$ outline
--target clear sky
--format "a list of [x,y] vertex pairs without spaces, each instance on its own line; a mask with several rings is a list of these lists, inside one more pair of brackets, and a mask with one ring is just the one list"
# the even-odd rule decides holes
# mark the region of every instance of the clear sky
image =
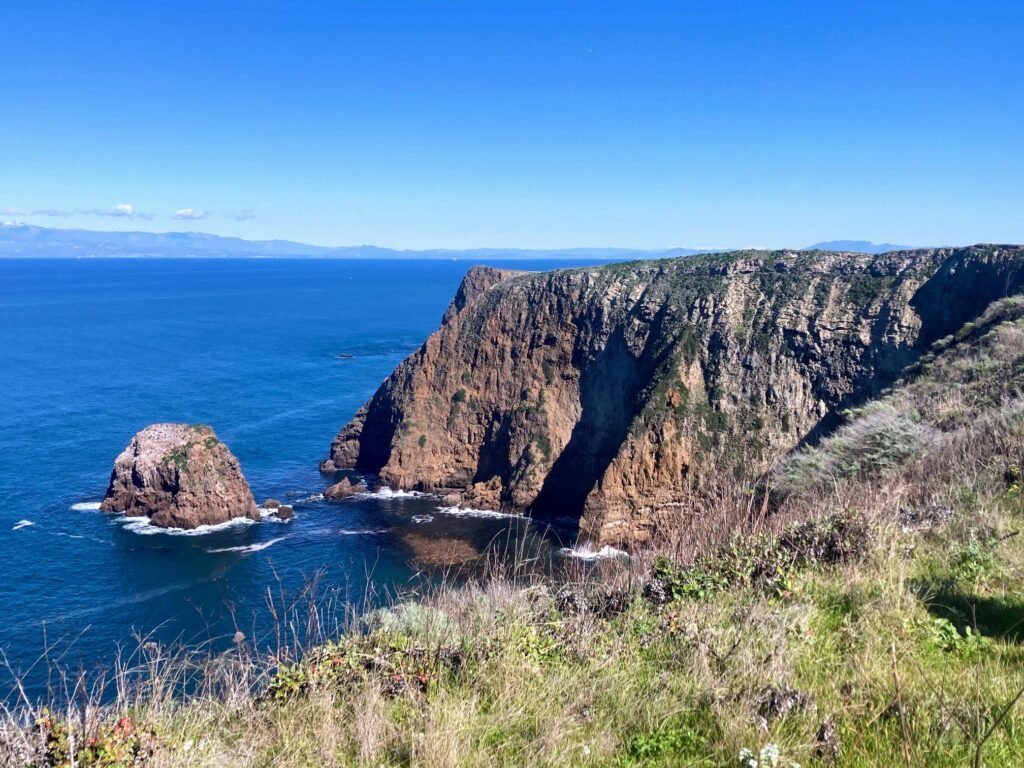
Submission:
[[80,1],[10,0],[0,15],[0,220],[96,229],[191,230],[253,238],[285,238],[330,245],[371,243],[391,247],[576,246],[670,247],[799,246],[826,239],[859,238],[915,245],[1024,240],[1024,2],[973,0],[810,2],[523,0],[311,2]]

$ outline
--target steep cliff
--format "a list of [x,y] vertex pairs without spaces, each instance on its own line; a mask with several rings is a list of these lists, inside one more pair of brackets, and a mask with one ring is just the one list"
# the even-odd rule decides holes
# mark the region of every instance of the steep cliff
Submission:
[[259,522],[261,517],[237,459],[209,426],[165,423],[151,425],[136,434],[116,460],[101,510],[135,516],[148,516],[155,526],[190,529],[205,525],[221,524],[240,517]]
[[992,300],[1024,290],[1024,249],[1017,246],[977,246],[968,248],[902,251],[876,255],[823,252],[744,252],[528,274],[485,268],[470,269],[437,332],[393,373],[336,438],[322,467],[378,473],[381,481],[395,487],[460,493],[465,504],[525,512],[539,518],[577,521],[581,539],[594,543],[635,544],[667,517],[687,515],[687,500],[709,473],[747,476],[763,471],[781,454],[832,429],[840,411],[881,391],[934,342],[979,315]]

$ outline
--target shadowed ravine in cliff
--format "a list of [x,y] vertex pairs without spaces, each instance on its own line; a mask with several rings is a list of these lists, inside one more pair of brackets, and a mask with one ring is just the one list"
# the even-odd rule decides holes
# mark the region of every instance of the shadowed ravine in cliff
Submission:
[[637,359],[629,354],[620,329],[609,338],[608,343],[591,364],[583,368],[584,372],[580,378],[580,397],[581,415],[564,449],[552,465],[536,498],[529,508],[531,515],[542,519],[575,521],[594,485],[610,464],[627,434],[640,390],[650,374],[643,358]]
[[524,512],[546,521],[578,521],[579,537],[591,543],[633,544],[645,540],[661,523],[685,524],[688,502],[709,473],[748,477],[765,470],[775,458],[834,429],[843,410],[870,398],[895,381],[933,343],[979,315],[992,300],[1024,290],[1024,253],[1016,246],[976,246],[971,248],[906,251],[875,255],[821,252],[746,252],[530,274],[475,267],[466,276],[437,333],[400,365],[333,443],[327,470],[352,469],[375,474],[392,486],[457,494],[465,506]]

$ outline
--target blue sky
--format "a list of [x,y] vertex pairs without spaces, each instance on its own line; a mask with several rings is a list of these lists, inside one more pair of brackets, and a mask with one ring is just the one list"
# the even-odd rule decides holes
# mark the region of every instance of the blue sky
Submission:
[[359,2],[6,2],[0,24],[0,220],[96,229],[195,230],[253,238],[285,238],[330,245],[371,243],[391,247],[797,246],[832,238],[861,238],[917,245],[1024,240],[1024,2],[875,2],[587,1]]

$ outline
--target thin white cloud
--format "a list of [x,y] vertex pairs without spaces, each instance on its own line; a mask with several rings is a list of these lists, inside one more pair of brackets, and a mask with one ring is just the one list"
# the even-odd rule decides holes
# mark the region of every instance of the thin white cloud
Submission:
[[150,220],[155,217],[151,214],[139,211],[130,203],[122,203],[109,208],[96,208],[62,209],[53,208],[37,209],[18,209],[10,208],[0,211],[0,215],[6,215],[30,217],[66,217],[74,215],[94,216],[120,218]]
[[27,209],[7,208],[0,212],[1,215],[24,216],[68,217],[73,211],[61,209]]
[[78,211],[78,213],[85,213],[90,215],[105,216],[119,218],[133,218],[137,216],[144,217],[144,215],[136,211],[134,205],[130,203],[122,203],[106,209],[91,209]]
[[240,221],[238,222],[250,220],[256,218],[256,212],[252,209],[244,209],[233,214],[234,221]]
[[191,208],[183,208],[175,211],[174,216],[175,219],[184,220],[199,220],[207,218],[209,216],[209,212],[204,210]]

